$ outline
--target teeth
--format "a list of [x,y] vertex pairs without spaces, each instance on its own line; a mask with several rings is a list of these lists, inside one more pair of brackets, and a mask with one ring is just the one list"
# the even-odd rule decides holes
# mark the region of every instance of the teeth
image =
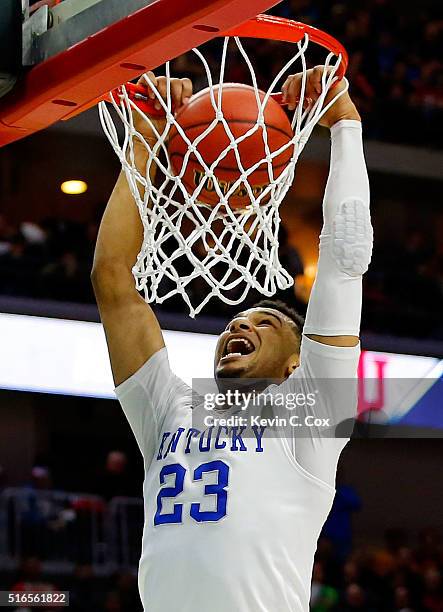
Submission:
[[241,356],[241,353],[237,353],[239,352],[235,353],[229,353],[224,356],[225,357],[237,357]]
[[239,341],[243,342],[247,349],[251,352],[254,350],[254,347],[252,343],[248,340],[244,338],[236,338],[231,340],[230,340],[227,345],[226,349],[229,351],[230,346],[231,342],[239,342]]

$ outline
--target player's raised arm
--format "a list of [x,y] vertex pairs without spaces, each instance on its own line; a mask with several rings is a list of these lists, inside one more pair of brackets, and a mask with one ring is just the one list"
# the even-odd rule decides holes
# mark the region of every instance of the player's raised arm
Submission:
[[[317,273],[309,301],[304,329],[304,334],[313,340],[328,345],[347,347],[358,345],[360,324],[362,295],[362,276],[369,264],[372,251],[372,230],[369,208],[369,185],[362,143],[362,129],[360,116],[348,93],[344,92],[322,118],[320,123],[331,130],[331,153],[330,170],[323,203],[323,214],[324,222],[320,237],[320,249]],[[324,67],[319,66],[308,71],[306,98],[316,99],[321,92],[321,80]],[[294,107],[300,88],[301,75],[294,75],[286,81],[283,91],[290,108]],[[329,92],[326,101],[330,100],[346,85],[342,82]]]
[[[92,282],[103,325],[104,325],[115,385],[118,385],[134,373],[155,353],[164,346],[161,330],[153,311],[136,290],[132,270],[143,241],[143,228],[137,208],[127,182],[125,175],[121,172],[108,203],[101,223],[96,246],[92,274]],[[177,107],[186,102],[192,93],[192,85],[189,79],[173,79],[171,85],[172,102]],[[140,169],[146,165],[147,153],[144,147],[135,142],[136,164]],[[134,116],[134,122],[139,121],[137,128],[147,140],[156,140],[147,123]],[[155,80],[158,90],[166,97],[166,81],[163,76],[157,78],[150,72],[150,78]]]

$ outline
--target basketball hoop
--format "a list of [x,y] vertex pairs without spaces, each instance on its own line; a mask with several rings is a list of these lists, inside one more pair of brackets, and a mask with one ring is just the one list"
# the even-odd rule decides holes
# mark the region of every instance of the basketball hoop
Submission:
[[[215,118],[198,137],[191,141],[176,118],[171,103],[171,66],[166,62],[167,96],[165,101],[148,78],[145,85],[156,95],[153,101],[146,99],[146,89],[128,84],[111,93],[109,100],[124,128],[124,135],[121,141],[109,107],[102,101],[98,107],[104,131],[120,161],[143,222],[144,240],[133,271],[137,289],[143,293],[146,301],[160,303],[179,294],[187,304],[191,317],[199,313],[213,296],[230,305],[241,303],[251,287],[270,297],[279,289],[285,289],[293,285],[293,278],[281,266],[278,256],[279,207],[293,181],[296,163],[316,124],[346,88],[325,105],[326,94],[336,82],[343,78],[347,65],[347,53],[338,41],[316,28],[286,19],[264,15],[259,16],[223,34],[220,68],[215,81],[208,62],[199,48],[192,49],[204,69]],[[257,117],[254,125],[245,135],[234,137],[223,114],[222,106],[224,78],[231,45],[236,49],[247,67],[257,100]],[[291,119],[293,137],[276,151],[270,151],[264,115],[271,98],[281,104],[282,97],[277,88],[280,81],[288,75],[290,70],[303,74],[300,99]],[[261,38],[294,43],[296,52],[275,76],[265,93],[259,91],[254,67],[240,38]],[[311,40],[329,51],[324,63],[321,94],[313,105],[304,107],[307,70],[305,54]],[[198,144],[220,125],[224,127],[230,143],[209,165],[199,152]],[[242,141],[258,131],[263,134],[264,157],[249,167],[244,167],[239,153]],[[167,143],[172,131],[179,134],[188,147],[180,171],[175,170],[169,157]],[[232,151],[238,162],[238,178],[227,186],[217,179],[217,166]],[[203,177],[192,191],[183,180],[191,155],[201,165]],[[268,170],[268,182],[259,193],[253,190],[248,178],[260,167]],[[135,113],[148,123],[156,138],[156,143],[147,142],[134,126]],[[136,168],[134,145],[135,140],[146,148],[147,162],[143,172]],[[240,209],[229,206],[229,198],[240,189],[247,190],[248,206]],[[273,171],[273,159],[285,152],[289,161],[278,177]],[[202,192],[208,180],[216,195],[216,204],[202,203]],[[160,115],[166,118],[165,128],[160,134],[152,119]],[[158,171],[156,181],[150,179],[153,167]],[[160,103],[161,111],[153,110],[154,101]],[[294,65],[297,60],[302,63],[295,69]]]

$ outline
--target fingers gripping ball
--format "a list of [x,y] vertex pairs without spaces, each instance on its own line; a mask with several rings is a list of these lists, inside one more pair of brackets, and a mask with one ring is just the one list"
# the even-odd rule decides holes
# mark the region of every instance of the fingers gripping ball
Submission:
[[[293,134],[290,122],[284,111],[276,101],[269,97],[264,110],[264,126],[260,126],[237,145],[241,162],[245,170],[252,168],[257,162],[263,161],[247,178],[255,197],[259,196],[270,182],[263,133],[265,129],[270,153],[275,152],[291,141]],[[250,204],[250,197],[243,181],[230,194],[230,190],[241,175],[234,149],[230,148],[214,169],[214,178],[208,178],[204,169],[195,153],[191,153],[182,178],[183,183],[188,193],[192,195],[203,180],[204,185],[197,199],[205,204],[216,205],[220,200],[214,184],[216,180],[222,193],[228,196],[228,205],[234,209],[244,209]],[[257,125],[259,109],[254,88],[248,85],[232,83],[223,85],[221,110],[235,139],[239,138]],[[209,87],[194,95],[188,104],[178,110],[176,120],[192,143],[197,139],[216,118],[216,111],[211,100]],[[219,119],[216,125],[195,147],[209,167],[229,146],[231,141],[222,122]],[[173,171],[177,176],[182,170],[184,157],[189,146],[174,126],[169,137],[169,155]],[[272,159],[273,177],[277,178],[289,163],[293,152],[292,146],[288,146]],[[215,105],[218,105],[219,86],[214,86]],[[263,101],[265,93],[260,90],[259,97]],[[260,202],[265,203],[266,197]]]

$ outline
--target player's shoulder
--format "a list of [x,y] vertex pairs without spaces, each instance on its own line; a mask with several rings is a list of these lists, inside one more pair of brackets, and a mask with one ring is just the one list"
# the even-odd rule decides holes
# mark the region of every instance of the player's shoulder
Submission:
[[305,336],[302,337],[300,356],[300,372],[306,375],[323,376],[352,376],[356,374],[361,350],[360,343],[352,347],[345,347],[328,345],[317,341]]
[[115,390],[118,397],[122,396],[135,387],[143,389],[147,395],[155,394],[158,400],[159,395],[166,397],[173,391],[177,394],[183,394],[187,395],[191,392],[189,386],[171,370],[167,350],[165,346],[157,351],[135,372],[125,381],[118,386]]
[[361,347],[360,342],[354,346],[337,346],[324,343],[312,339],[305,335],[302,336],[300,356],[316,355],[333,359],[346,360],[352,360],[359,356],[361,352]]

